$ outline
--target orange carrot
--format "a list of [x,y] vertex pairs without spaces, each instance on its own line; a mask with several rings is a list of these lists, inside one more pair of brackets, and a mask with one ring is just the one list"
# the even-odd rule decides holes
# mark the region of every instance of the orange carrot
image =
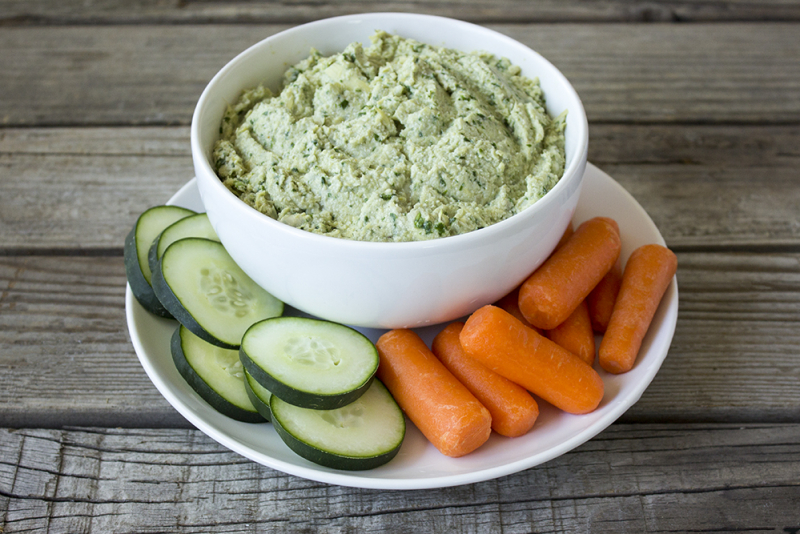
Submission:
[[626,264],[618,297],[608,326],[599,349],[599,362],[602,368],[611,373],[622,373],[631,369],[637,357],[641,344],[659,304],[677,269],[677,259],[674,253],[667,248],[660,245],[653,244],[640,247],[632,253]]
[[572,237],[523,283],[519,292],[519,307],[523,315],[532,325],[546,330],[553,329],[568,317],[612,267],[617,260],[621,247],[618,226],[611,218],[597,217],[585,222],[578,227]]
[[479,309],[470,316],[460,334],[460,342],[466,353],[492,370],[525,388],[564,411],[576,414],[588,413],[595,409],[603,398],[604,384],[597,372],[578,357],[524,325],[502,309],[489,305]]
[[491,431],[491,414],[444,366],[432,353],[418,335],[410,330],[400,329],[387,332],[381,336],[376,344],[380,358],[377,376],[384,383],[400,406],[417,427],[439,451],[448,456],[459,457],[475,450],[489,438]]
[[547,337],[562,347],[568,350],[579,357],[589,365],[594,363],[596,349],[595,345],[594,334],[592,327],[587,304],[584,300],[564,322],[553,329],[547,331]]
[[490,412],[492,418],[491,427],[499,434],[509,437],[516,437],[527,433],[533,426],[539,414],[538,404],[524,388],[497,374],[466,354],[460,344],[459,335],[464,325],[460,322],[454,322],[445,327],[433,340],[432,351],[445,366]]
[[604,333],[608,325],[619,290],[621,284],[622,274],[621,268],[618,261],[590,293],[586,300],[588,305],[593,330],[599,333]]

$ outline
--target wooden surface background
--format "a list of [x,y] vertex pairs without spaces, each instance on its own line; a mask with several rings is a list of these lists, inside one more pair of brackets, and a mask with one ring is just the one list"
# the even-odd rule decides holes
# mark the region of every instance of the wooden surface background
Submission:
[[[1,0],[0,5],[0,487],[0,532],[733,532],[800,532],[800,0],[696,0],[692,1],[470,0],[387,2],[157,0],[66,2],[50,0]],[[188,127],[196,99],[211,76],[243,48],[286,27],[328,16],[369,11],[410,11],[450,16],[486,25],[539,50],[566,74],[583,98],[591,125],[589,160],[614,177],[646,208],[679,258],[680,311],[676,333],[666,362],[641,399],[616,424],[577,449],[543,465],[491,481],[437,490],[377,491],[327,485],[280,473],[237,456],[193,428],[157,393],[136,358],[125,327],[122,240],[141,210],[165,201],[192,176]]]

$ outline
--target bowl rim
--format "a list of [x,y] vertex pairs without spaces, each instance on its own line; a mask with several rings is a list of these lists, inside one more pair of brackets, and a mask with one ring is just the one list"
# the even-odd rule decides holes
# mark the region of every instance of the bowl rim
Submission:
[[[303,239],[322,246],[336,246],[362,251],[370,250],[376,252],[421,251],[432,248],[445,249],[467,245],[470,241],[489,240],[502,234],[508,227],[523,223],[555,201],[559,191],[568,187],[567,183],[574,180],[581,180],[588,155],[588,120],[580,96],[566,77],[553,63],[539,53],[519,41],[499,32],[473,23],[436,15],[389,12],[378,12],[335,16],[297,25],[267,37],[246,48],[225,64],[212,78],[205,87],[194,109],[190,130],[190,141],[193,160],[196,166],[199,162],[208,176],[196,171],[198,182],[212,176],[217,179],[209,181],[213,189],[231,197],[248,209],[242,212],[247,218],[269,226],[293,239]],[[244,61],[274,40],[281,39],[293,33],[307,31],[316,27],[383,18],[388,16],[413,20],[425,19],[465,28],[503,42],[510,48],[515,48],[536,57],[551,69],[554,77],[562,85],[577,104],[577,109],[568,109],[568,114],[577,114],[578,129],[575,153],[556,185],[541,198],[520,212],[488,226],[462,234],[416,241],[388,242],[363,241],[324,235],[296,228],[272,218],[241,201],[219,179],[200,143],[199,118],[210,102],[214,87],[233,70],[238,63]]]

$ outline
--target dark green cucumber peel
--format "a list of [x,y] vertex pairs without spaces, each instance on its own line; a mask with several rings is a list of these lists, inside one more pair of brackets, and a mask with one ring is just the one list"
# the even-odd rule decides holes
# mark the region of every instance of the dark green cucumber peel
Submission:
[[131,288],[132,293],[138,302],[149,312],[161,317],[172,318],[171,314],[161,303],[157,297],[152,287],[147,281],[142,272],[139,264],[135,237],[136,227],[135,225],[126,237],[124,247],[124,262],[127,280]]
[[158,259],[157,249],[163,232],[155,238],[155,239],[148,252],[148,262],[151,270],[152,276],[154,276],[159,267],[158,264],[159,257]]
[[299,407],[322,410],[328,410],[342,407],[358,399],[371,385],[375,375],[371,375],[363,384],[352,390],[344,393],[327,395],[302,391],[283,383],[268,373],[254,362],[240,346],[240,358],[245,369],[259,384],[284,401]]
[[[272,416],[271,421],[278,435],[287,446],[298,455],[316,464],[335,469],[353,471],[374,469],[387,463],[397,455],[402,445],[405,432],[405,419],[399,407],[397,407],[399,414],[399,420],[402,425],[402,436],[397,445],[390,450],[373,456],[348,456],[325,451],[298,438],[284,428],[281,423],[279,417]],[[280,398],[274,395],[270,404],[281,402]],[[385,390],[385,386],[379,381],[375,381]],[[390,395],[387,389],[386,394]]]
[[173,360],[179,372],[194,391],[217,411],[235,420],[248,423],[265,423],[264,417],[258,412],[247,411],[229,402],[210,387],[197,373],[188,362],[184,354],[180,332],[181,326],[179,325],[172,335],[170,345]]
[[[126,276],[131,287],[132,292],[137,300],[147,311],[159,316],[170,318],[171,314],[159,301],[152,288],[151,283],[144,274],[139,255],[139,229],[147,235],[146,240],[150,241],[155,236],[149,231],[153,224],[152,218],[161,219],[156,230],[163,230],[177,220],[196,214],[193,210],[176,206],[158,205],[145,210],[137,219],[130,233],[126,236],[124,248],[124,262],[126,270]],[[168,221],[164,223],[163,216],[165,214],[172,214],[167,217]],[[151,243],[140,243],[148,248]],[[146,268],[150,269],[149,262]]]
[[256,409],[266,421],[271,421],[272,418],[271,411],[269,404],[269,399],[263,399],[254,389],[251,382],[256,380],[245,370],[245,381],[244,379],[245,386],[248,396]]

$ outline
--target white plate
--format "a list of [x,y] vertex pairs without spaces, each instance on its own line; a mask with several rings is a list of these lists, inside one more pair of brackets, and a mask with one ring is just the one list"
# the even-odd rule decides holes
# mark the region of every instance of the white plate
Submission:
[[[489,441],[476,451],[462,458],[452,459],[439,453],[410,422],[404,442],[396,458],[377,469],[353,472],[336,470],[316,465],[298,456],[285,446],[269,423],[251,424],[237,422],[215,411],[192,390],[175,368],[170,354],[169,340],[177,322],[152,316],[140,306],[128,288],[126,294],[126,314],[131,339],[143,367],[155,386],[177,411],[203,432],[226,447],[256,462],[286,473],[322,482],[347,486],[386,489],[415,489],[445,487],[488,480],[530,468],[564,454],[593,437],[617,419],[638,400],[657,372],[668,352],[677,320],[678,298],[677,282],[674,278],[658,310],[634,368],[623,375],[612,375],[599,370],[605,384],[605,397],[596,411],[585,415],[569,415],[540,400],[540,415],[533,429],[523,437],[505,438],[493,433]],[[594,216],[610,216],[619,223],[622,236],[622,259],[626,260],[633,250],[644,243],[665,243],[656,226],[635,199],[606,174],[589,163],[581,196],[574,218],[576,224]],[[169,203],[201,211],[203,207],[193,179],[173,196]],[[442,325],[417,330],[428,344]],[[360,329],[375,342],[383,331]]]

